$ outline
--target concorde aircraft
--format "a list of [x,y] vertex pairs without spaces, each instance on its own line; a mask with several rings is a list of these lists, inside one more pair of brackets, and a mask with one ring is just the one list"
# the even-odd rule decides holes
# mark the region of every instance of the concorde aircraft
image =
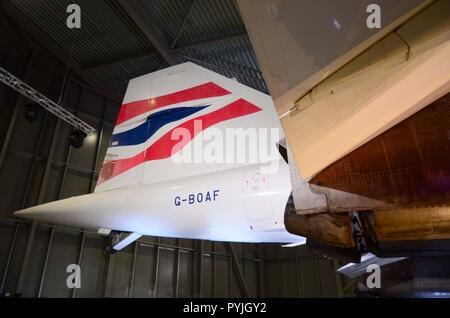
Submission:
[[270,96],[260,92],[192,63],[184,63],[130,80],[115,126],[94,193],[69,198],[33,207],[16,212],[17,216],[41,221],[97,230],[100,234],[108,234],[112,231],[126,233],[112,248],[118,251],[143,235],[224,241],[253,242],[276,242],[297,245],[305,243],[306,238],[287,232],[283,218],[291,192],[291,173],[286,158],[282,156],[284,134]]
[[[448,1],[412,1],[399,4],[382,0],[384,26],[379,31],[366,27],[366,3],[362,2],[349,7],[326,1],[315,7],[291,1],[268,2],[264,7],[256,1],[237,1],[266,82],[273,98],[193,64],[185,63],[132,80],[129,85],[94,193],[51,203],[17,212],[19,216],[50,222],[94,229],[100,233],[121,232],[124,236],[112,248],[118,250],[143,235],[246,242],[278,242],[293,246],[304,243],[327,254],[342,257],[357,263],[366,251],[380,257],[450,254],[450,160],[450,148],[448,107],[450,98],[450,25]],[[314,31],[320,30],[320,40]]]

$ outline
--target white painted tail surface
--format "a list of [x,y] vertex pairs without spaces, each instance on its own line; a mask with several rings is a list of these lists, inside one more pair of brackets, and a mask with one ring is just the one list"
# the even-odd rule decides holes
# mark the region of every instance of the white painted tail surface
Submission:
[[95,192],[99,192],[139,184],[146,184],[177,179],[261,163],[279,162],[280,157],[276,149],[276,143],[284,136],[271,97],[258,91],[192,63],[188,62],[136,78],[130,81],[105,158]]

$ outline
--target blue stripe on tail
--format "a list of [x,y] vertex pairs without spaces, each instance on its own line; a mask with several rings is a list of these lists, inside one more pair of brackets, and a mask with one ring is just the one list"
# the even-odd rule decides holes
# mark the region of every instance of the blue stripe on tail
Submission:
[[210,105],[205,106],[191,107],[180,107],[168,109],[155,113],[147,117],[147,121],[130,130],[112,135],[110,147],[126,146],[137,145],[145,142],[162,127],[167,124],[184,118],[202,110]]

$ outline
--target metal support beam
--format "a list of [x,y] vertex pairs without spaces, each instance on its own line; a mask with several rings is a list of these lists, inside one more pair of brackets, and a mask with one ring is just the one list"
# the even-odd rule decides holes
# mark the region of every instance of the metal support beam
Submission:
[[130,281],[130,286],[129,291],[128,298],[132,298],[133,296],[134,286],[135,276],[136,262],[137,258],[137,254],[139,243],[136,241],[134,244],[133,258],[132,263],[132,267]]
[[228,250],[231,255],[233,267],[242,296],[243,297],[248,299],[249,295],[247,284],[244,276],[240,266],[238,258],[232,243],[227,241],[226,245]]
[[23,96],[19,94],[18,98],[17,96],[17,101],[14,107],[14,108],[8,127],[0,152],[0,169],[1,169],[5,160],[7,151],[8,150],[12,135],[13,129],[14,127],[22,105]]
[[185,45],[181,47],[176,48],[174,51],[178,53],[179,52],[188,49],[196,48],[200,47],[205,46],[221,43],[228,40],[244,39],[248,39],[248,34],[244,31],[245,32],[230,35],[226,36],[219,37],[207,39],[203,41],[200,41]]
[[31,225],[30,231],[27,242],[26,248],[22,262],[22,265],[20,271],[15,293],[19,296],[22,292],[22,289],[24,284],[28,268],[29,259],[32,251],[32,247],[34,240],[37,228],[38,221],[33,221]]
[[258,80],[263,80],[263,75],[261,71],[250,66],[240,63],[227,57],[240,54],[244,51],[251,51],[251,47],[244,47],[240,46],[238,47],[221,49],[213,53],[212,52],[206,53],[200,50],[193,50],[180,53],[180,57],[187,58],[195,58],[206,63],[211,63],[215,65],[219,63],[231,72],[232,71],[240,73],[247,76],[252,77]]
[[356,279],[353,279],[349,282],[347,284],[342,290],[342,292],[343,294],[358,282],[358,278],[354,278]]
[[241,250],[242,259],[241,268],[244,276],[245,278],[246,272],[246,263],[245,258],[246,260],[246,249],[245,244],[240,244]]
[[47,125],[47,123],[49,116],[44,116],[44,117],[40,126],[40,128],[38,140],[34,148],[34,153],[32,157],[31,167],[29,172],[25,189],[22,199],[21,205],[21,209],[24,209],[26,206],[27,200],[30,190],[32,187],[32,178],[34,177],[34,173],[36,168],[36,166],[38,159],[38,155],[42,142],[42,140],[45,134],[45,128]]
[[318,278],[319,294],[322,299],[323,296],[323,291],[321,275],[320,270],[320,261],[317,257],[315,260],[317,273]]
[[197,274],[198,276],[196,288],[196,297],[202,298],[203,288],[203,242],[204,241],[200,240],[196,243],[198,244],[197,251]]
[[176,271],[175,290],[175,298],[177,298],[179,297],[180,273],[180,268],[181,246],[181,239],[178,238],[177,241],[177,246],[176,265]]
[[298,293],[298,297],[302,297],[303,295],[302,275],[301,272],[301,264],[299,261],[299,247],[295,247],[296,254],[295,257],[296,271],[297,281]]
[[[97,167],[99,163],[100,158],[101,144],[103,138],[104,132],[104,128],[105,124],[104,123],[104,119],[101,120],[100,130],[97,136],[96,152],[95,157],[93,170],[94,172],[91,177],[90,192],[94,192],[96,184],[96,181]],[[104,110],[103,114],[103,118],[104,118],[105,112]],[[106,108],[106,102],[105,104],[105,110]]]
[[213,253],[211,254],[212,260],[212,293],[211,297],[214,298],[216,295],[215,291],[216,287],[216,277],[217,267],[216,250],[216,242],[214,241],[212,241],[212,251]]
[[[110,285],[112,284],[112,279],[111,270],[114,254],[108,253],[106,253],[106,259],[104,272],[103,291],[103,296],[104,298],[109,297],[111,297]],[[105,240],[106,240],[110,238],[105,238]]]
[[210,62],[206,60],[196,58],[191,56],[186,55],[182,55],[180,56],[186,60],[194,62],[198,64],[202,64],[209,67],[218,69],[222,70],[226,72],[234,73],[236,75],[252,80],[260,81],[264,84],[264,79],[255,76],[242,73],[242,71],[216,64]]
[[[63,173],[58,195],[58,199],[61,199],[63,194],[64,187],[66,180],[68,170],[69,166],[69,163],[72,151],[72,148],[69,143],[67,146],[67,152],[65,160],[64,165]],[[77,114],[80,106],[81,95],[81,91],[77,96],[77,100],[76,109],[74,113]],[[66,92],[67,92],[71,89],[67,88],[66,88]],[[69,84],[72,82],[68,82]]]
[[[48,123],[47,122],[49,119],[49,115],[45,114],[41,123],[40,128],[39,137],[37,142],[34,148],[34,152],[32,155],[32,161],[30,171],[28,174],[27,184],[22,199],[21,209],[25,209],[29,192],[32,187],[31,181],[34,175],[35,170],[37,162],[45,159],[39,156],[39,150],[41,146],[43,138],[45,135],[46,128]],[[57,95],[57,88],[59,88],[56,83],[59,77],[55,76],[52,86],[53,88],[51,94],[52,96]],[[72,77],[70,72],[67,77],[68,79]]]
[[[14,108],[5,137],[3,141],[2,147],[0,151],[0,169],[2,168],[11,139],[13,131],[15,124],[23,103],[24,99],[23,95],[19,94],[16,101]],[[24,76],[25,80],[29,80],[30,78],[33,61],[34,55],[32,50],[30,58],[28,60]]]
[[118,3],[136,25],[169,65],[174,65],[179,63],[179,59],[170,49],[168,45],[164,36],[157,26],[148,16],[145,9],[139,1],[133,0],[119,0]]
[[232,267],[233,269],[232,261],[232,257],[231,255],[227,255],[227,291],[227,295],[229,299],[232,295],[231,294],[231,290],[232,272],[233,274]]
[[105,67],[134,60],[151,56],[155,56],[159,54],[157,50],[150,50],[148,49],[144,50],[140,49],[140,50],[129,53],[111,57],[106,58],[102,58],[94,61],[87,64],[83,64],[82,67],[83,71],[90,70],[98,68]]
[[[85,71],[101,67],[128,62],[137,59],[149,56],[154,56],[159,54],[159,51],[141,51],[131,54],[124,56],[120,56],[103,60],[99,60],[89,64],[83,66],[83,70]],[[171,52],[176,55],[181,54],[184,50],[199,48],[218,43],[232,39],[243,39],[248,38],[247,33],[240,33],[234,35],[214,38],[202,41],[196,42],[171,49]],[[256,70],[252,70],[255,72],[256,71],[262,74],[262,73]],[[247,49],[251,50],[251,46]],[[227,53],[229,50],[227,48]]]
[[[33,66],[45,71],[53,74],[56,76],[64,76],[66,69],[62,70],[62,67],[58,68],[54,68],[49,65],[44,64],[39,58],[40,54],[45,57],[49,57],[48,52],[43,51],[40,47],[35,47],[34,50],[36,53],[37,59],[36,57],[36,62]],[[85,89],[100,96],[116,103],[120,106],[122,102],[122,99],[117,99],[108,95],[105,95],[105,91],[92,86],[87,83],[82,79],[78,77],[74,77],[72,76],[71,80],[72,84],[77,84],[80,88]],[[84,113],[85,117],[93,117],[92,115]],[[76,74],[72,72],[71,74]],[[65,81],[68,82],[68,80]]]
[[60,187],[59,188],[58,199],[62,199],[64,187],[66,182],[67,174],[69,167],[69,161],[71,156],[72,148],[69,144],[68,146],[68,151],[67,149],[66,159],[64,163],[63,173]]
[[85,122],[71,113],[60,105],[54,102],[46,96],[42,94],[6,70],[0,67],[0,82],[2,82],[42,107],[75,128],[81,130],[87,135],[91,134],[96,130]]
[[1,284],[0,287],[0,294],[2,294],[3,293],[6,280],[11,262],[12,256],[14,252],[18,233],[20,224],[18,221],[15,226],[15,228],[8,255],[7,260],[2,278]]
[[37,297],[40,298],[42,294],[45,279],[48,263],[48,262],[50,255],[53,242],[53,239],[55,231],[54,225],[51,229],[49,240],[47,248],[46,255],[44,263],[44,266],[42,271],[40,283],[38,292]]
[[342,280],[339,272],[337,271],[339,267],[339,262],[335,259],[333,259],[332,262],[335,275],[336,283],[337,294],[339,298],[342,298],[343,296]]
[[171,50],[172,48],[173,50],[178,42],[179,38],[183,31],[185,26],[194,7],[197,0],[191,0],[191,2],[187,11],[180,25],[177,30],[176,34],[170,46]]
[[284,283],[284,278],[282,266],[282,255],[281,250],[282,248],[280,244],[278,247],[279,255],[278,260],[278,264],[279,280],[280,284],[279,285],[281,298],[285,296]]
[[264,281],[265,283],[264,262],[264,253],[262,244],[258,244],[258,254],[259,262],[257,263],[258,279],[258,289],[259,293],[258,296],[261,297],[265,297],[265,286]]
[[[83,254],[85,241],[86,233],[83,229],[83,231],[81,237],[80,247],[79,250],[78,261],[77,263],[80,267],[80,269],[82,264],[82,260]],[[76,292],[77,288],[73,288],[72,291],[72,298],[75,298],[76,294]]]
[[161,239],[162,238],[158,237],[158,243],[157,247],[155,264],[154,283],[153,289],[151,292],[151,297],[156,298],[157,294],[158,281],[159,273],[159,268],[160,250],[160,245]]
[[[38,205],[44,203],[45,193],[47,188],[47,184],[50,174],[51,166],[53,161],[54,155],[56,148],[57,139],[59,136],[58,132],[62,121],[58,118],[54,127],[52,139],[43,174],[41,181],[37,202]],[[25,280],[28,267],[29,260],[31,253],[36,232],[38,223],[37,221],[33,221],[31,227],[26,247],[18,280],[16,288],[16,293],[19,294],[21,293]],[[69,91],[67,87],[63,95],[62,102],[64,103],[67,97]]]

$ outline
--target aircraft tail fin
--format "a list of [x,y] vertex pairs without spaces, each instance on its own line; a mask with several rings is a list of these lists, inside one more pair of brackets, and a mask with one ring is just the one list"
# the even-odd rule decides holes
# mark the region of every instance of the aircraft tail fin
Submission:
[[[96,192],[138,184],[143,184],[191,176],[253,163],[251,162],[223,162],[216,160],[212,162],[203,161],[200,166],[198,160],[180,162],[180,153],[192,152],[194,158],[208,146],[194,147],[198,143],[194,141],[214,128],[217,135],[225,136],[227,128],[240,129],[246,139],[250,135],[249,129],[277,129],[280,135],[277,141],[283,137],[283,133],[271,97],[258,91],[192,63],[188,62],[171,67],[133,79],[128,85],[123,104],[120,109],[111,140],[97,183]],[[230,154],[229,144],[218,138],[211,142],[209,146],[224,147],[223,152]],[[237,152],[246,151],[241,147]],[[178,161],[174,160],[177,155]]]

